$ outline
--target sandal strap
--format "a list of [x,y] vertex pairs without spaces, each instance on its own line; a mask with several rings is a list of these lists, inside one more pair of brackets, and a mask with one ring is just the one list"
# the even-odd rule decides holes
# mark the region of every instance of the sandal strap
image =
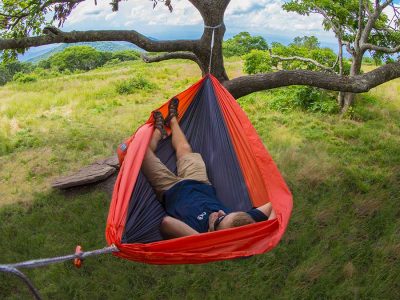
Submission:
[[164,125],[165,121],[161,112],[159,111],[154,111],[153,114],[154,124],[155,128],[156,128],[161,131],[162,137],[164,140],[167,136],[167,133]]
[[167,118],[165,119],[165,123],[168,127],[170,124],[170,122],[173,117],[177,117],[178,119],[178,113],[179,99],[175,97],[169,102],[168,109],[168,113],[169,111]]

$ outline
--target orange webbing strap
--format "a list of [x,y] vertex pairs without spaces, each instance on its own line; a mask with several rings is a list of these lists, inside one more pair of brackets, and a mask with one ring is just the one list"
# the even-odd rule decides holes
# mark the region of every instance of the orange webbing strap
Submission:
[[77,256],[74,260],[74,262],[73,262],[76,268],[80,268],[82,265],[83,259],[81,257],[83,252],[82,251],[82,247],[79,245],[76,246],[75,255]]

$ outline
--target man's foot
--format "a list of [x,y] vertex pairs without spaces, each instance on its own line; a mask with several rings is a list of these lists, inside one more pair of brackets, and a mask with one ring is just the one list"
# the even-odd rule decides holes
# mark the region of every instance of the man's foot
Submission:
[[178,117],[178,111],[179,99],[175,97],[169,102],[168,111],[169,112],[167,117],[165,120],[165,125],[169,127],[170,125],[171,119],[174,117]]
[[162,138],[163,139],[164,139],[168,136],[164,126],[165,121],[161,112],[159,111],[154,111],[153,114],[154,124],[155,128],[159,130],[161,134]]

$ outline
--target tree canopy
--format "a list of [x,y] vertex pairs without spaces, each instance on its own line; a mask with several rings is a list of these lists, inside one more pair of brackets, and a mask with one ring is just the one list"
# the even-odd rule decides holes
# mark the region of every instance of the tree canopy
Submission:
[[[363,54],[367,51],[371,52],[373,56],[388,58],[392,54],[400,51],[400,33],[399,28],[400,22],[398,8],[393,1],[388,0],[384,1],[344,0],[333,1],[317,0],[293,0],[284,4],[283,8],[288,11],[296,12],[303,15],[315,14],[319,14],[324,17],[323,25],[326,30],[332,30],[338,39],[345,45],[348,52],[353,56],[358,53]],[[391,9],[393,16],[390,18],[388,13]]]
[[[231,0],[187,0],[201,13],[205,26],[201,38],[193,40],[172,40],[160,41],[149,38],[134,30],[102,30],[65,32],[51,25],[56,24],[59,28],[79,4],[87,0],[3,0],[0,5],[0,50],[3,50],[3,58],[15,56],[15,51],[22,52],[27,48],[56,43],[68,43],[102,41],[125,41],[130,42],[149,52],[164,52],[160,56],[147,58],[146,61],[151,62],[178,58],[189,59],[197,63],[203,74],[208,73],[210,61],[211,73],[237,98],[256,91],[295,84],[306,85],[339,91],[356,93],[366,91],[382,83],[400,76],[400,62],[389,63],[365,74],[359,72],[363,55],[367,50],[382,55],[397,53],[400,49],[398,28],[399,24],[399,15],[393,0],[379,1],[357,0],[293,0],[286,3],[284,9],[304,14],[319,13],[324,16],[323,26],[328,30],[334,30],[340,44],[341,42],[354,57],[349,77],[340,72],[336,75],[326,70],[321,71],[303,70],[285,70],[245,76],[229,80],[225,70],[222,52],[223,37],[225,33],[224,14]],[[172,12],[173,0],[151,0],[154,6],[162,1]],[[121,0],[111,0],[111,10],[118,11]],[[389,18],[383,10],[391,7],[395,12],[393,18]],[[213,39],[214,45],[211,58],[210,44]],[[299,43],[311,42],[299,39]],[[94,0],[93,6],[98,2]]]
[[[268,72],[272,70],[273,68],[283,70],[320,70],[333,73],[338,73],[339,69],[337,55],[332,49],[320,47],[320,41],[315,37],[302,36],[304,37],[295,37],[292,43],[287,46],[280,43],[274,42],[271,45],[269,51],[253,50],[244,56],[244,69],[247,74],[254,74]],[[344,65],[344,74],[348,76],[350,68],[350,64],[348,60],[345,60]]]
[[223,45],[224,56],[228,57],[235,56],[241,56],[249,52],[254,49],[257,50],[268,50],[268,45],[264,38],[260,36],[253,36],[248,32],[241,32],[232,38],[224,42]]
[[[400,20],[399,8],[395,4],[393,0],[378,1],[362,0],[340,0],[336,1],[316,0],[291,0],[283,5],[283,8],[288,11],[296,12],[302,15],[318,14],[323,17],[323,25],[325,29],[333,31],[338,41],[338,51],[339,73],[340,76],[344,75],[343,54],[343,47],[345,46],[347,51],[352,58],[350,73],[351,77],[361,74],[361,67],[365,52],[369,52],[377,62],[383,59],[387,62],[393,62],[392,54],[400,52],[400,34],[399,30]],[[353,94],[349,93],[340,95],[340,104],[343,112],[352,104],[355,98]],[[391,18],[389,15],[390,11],[392,14]]]
[[302,37],[298,36],[297,38],[296,36],[291,44],[291,45],[295,46],[302,47],[312,50],[314,49],[318,49],[320,47],[320,43],[316,36],[304,36]]

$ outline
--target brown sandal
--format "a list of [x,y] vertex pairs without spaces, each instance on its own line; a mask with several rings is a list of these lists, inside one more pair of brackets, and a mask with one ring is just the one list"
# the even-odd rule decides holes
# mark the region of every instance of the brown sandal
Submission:
[[178,119],[178,111],[179,99],[175,97],[169,102],[168,111],[169,112],[167,117],[165,120],[165,125],[169,127],[170,126],[170,122],[173,117],[177,117]]
[[164,139],[168,136],[164,126],[165,121],[161,112],[157,110],[153,112],[154,125],[156,129],[157,129],[161,132],[162,138],[163,139]]

